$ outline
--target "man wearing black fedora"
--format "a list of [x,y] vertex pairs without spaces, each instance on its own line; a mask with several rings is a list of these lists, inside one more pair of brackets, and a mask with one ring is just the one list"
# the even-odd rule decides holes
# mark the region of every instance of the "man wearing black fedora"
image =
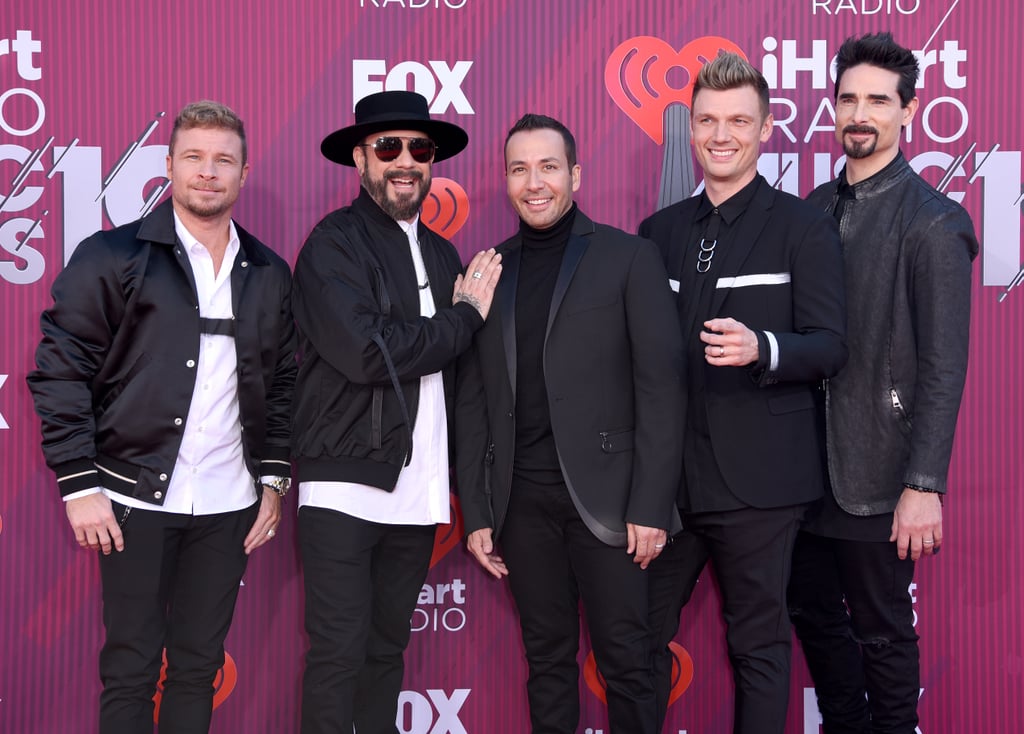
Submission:
[[410,637],[410,619],[429,566],[436,524],[449,522],[449,434],[456,391],[455,363],[486,319],[501,266],[493,249],[474,256],[464,278],[456,248],[421,223],[418,211],[430,188],[432,163],[457,155],[469,142],[465,131],[451,123],[430,119],[426,99],[413,92],[387,91],[365,97],[355,105],[355,123],[326,136],[320,148],[327,160],[358,169],[362,188],[353,203],[327,215],[310,233],[298,257],[294,277],[294,312],[301,336],[301,359],[293,415],[293,452],[298,468],[300,545],[305,581],[305,624],[309,640],[303,683],[302,734],[396,733],[397,703],[403,676],[403,654]]

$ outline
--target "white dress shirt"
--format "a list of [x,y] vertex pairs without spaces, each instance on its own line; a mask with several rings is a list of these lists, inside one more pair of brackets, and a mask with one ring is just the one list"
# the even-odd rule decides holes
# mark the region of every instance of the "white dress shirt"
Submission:
[[[438,372],[420,377],[419,404],[413,432],[413,452],[410,464],[401,470],[395,489],[391,492],[367,485],[345,482],[314,481],[299,483],[299,504],[334,510],[369,521],[384,524],[423,525],[450,523],[448,443],[447,422],[442,372]],[[407,236],[415,269],[420,298],[420,315],[429,318],[435,314],[435,308],[416,233],[418,216],[411,222],[397,222]]]

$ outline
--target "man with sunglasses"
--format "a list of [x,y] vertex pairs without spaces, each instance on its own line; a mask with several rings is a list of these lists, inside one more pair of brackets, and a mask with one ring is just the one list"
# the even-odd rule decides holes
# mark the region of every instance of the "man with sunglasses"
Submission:
[[474,257],[464,277],[456,248],[421,223],[418,210],[430,190],[432,163],[455,156],[469,142],[466,133],[454,124],[430,119],[426,99],[413,92],[389,91],[368,96],[356,103],[354,124],[330,134],[320,146],[325,158],[360,171],[361,191],[350,205],[330,213],[313,229],[299,255],[294,274],[294,307],[302,354],[293,415],[293,455],[297,459],[299,490],[299,536],[306,592],[305,623],[309,639],[303,683],[302,734],[349,733],[355,727],[359,734],[394,734],[412,613],[428,570],[437,523],[449,523],[449,429],[456,388],[455,362],[487,317],[501,265],[492,249]]

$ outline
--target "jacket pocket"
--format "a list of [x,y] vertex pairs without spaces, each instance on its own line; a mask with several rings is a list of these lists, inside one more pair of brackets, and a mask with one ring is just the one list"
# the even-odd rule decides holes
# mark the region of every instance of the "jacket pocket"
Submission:
[[904,435],[909,435],[912,429],[912,420],[902,399],[898,391],[895,387],[891,387],[889,391],[889,399],[891,403],[892,409],[897,417],[899,426]]
[[371,414],[370,437],[370,445],[372,449],[380,449],[382,445],[382,422],[383,398],[384,388],[379,386],[373,388],[372,395]]
[[770,413],[774,415],[779,415],[804,410],[809,410],[814,408],[814,402],[812,394],[809,390],[801,390],[801,391],[783,395],[776,396],[768,399],[767,404]]
[[103,415],[114,401],[118,398],[133,379],[148,365],[152,358],[149,354],[144,352],[137,358],[135,362],[125,375],[103,398],[100,402],[96,410],[96,416]]
[[633,450],[634,446],[634,436],[635,432],[633,428],[610,431],[605,431],[598,434],[601,439],[601,450],[606,453],[616,453]]

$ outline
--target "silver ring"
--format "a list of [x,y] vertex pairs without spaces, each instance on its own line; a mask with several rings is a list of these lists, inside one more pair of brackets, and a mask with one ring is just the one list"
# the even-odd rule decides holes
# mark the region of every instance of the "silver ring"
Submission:
[[267,536],[271,538],[272,538],[276,535],[275,530],[271,528],[267,532]]
[[656,549],[660,549],[664,547],[664,544],[655,544],[654,547]]
[[719,350],[719,357],[724,357],[725,355],[725,347],[720,345]]
[[480,279],[482,278],[482,274],[480,271],[476,271],[472,273],[472,278],[475,279]]
[[934,545],[935,540],[924,540],[921,542],[925,545]]

